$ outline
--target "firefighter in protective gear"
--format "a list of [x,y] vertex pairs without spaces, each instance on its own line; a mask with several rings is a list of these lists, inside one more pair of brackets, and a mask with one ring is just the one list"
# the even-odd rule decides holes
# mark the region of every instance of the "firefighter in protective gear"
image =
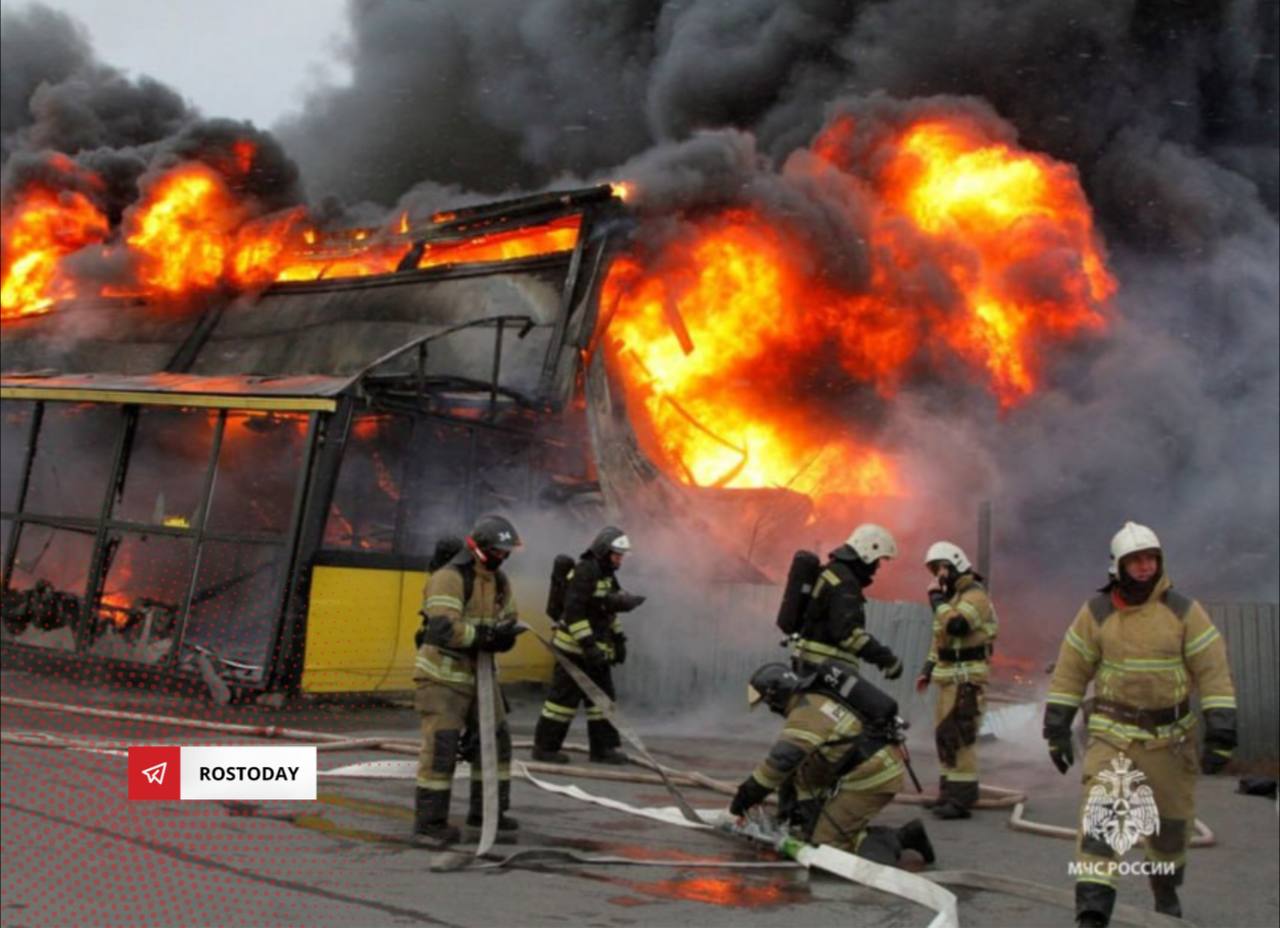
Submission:
[[[814,844],[827,844],[889,866],[897,863],[903,850],[914,850],[931,864],[935,854],[919,819],[897,829],[869,825],[874,816],[889,803],[903,784],[905,769],[894,718],[873,718],[859,712],[835,687],[825,686],[819,675],[801,676],[781,663],[770,663],[755,671],[747,691],[750,707],[762,702],[786,720],[784,729],[766,757],[740,785],[730,805],[729,813],[741,817],[775,790],[779,791],[779,815],[796,837]],[[838,680],[856,682],[857,678],[835,670]],[[880,694],[896,713],[896,704]]]
[[977,736],[985,706],[985,689],[989,676],[988,662],[997,633],[997,615],[980,576],[975,572],[963,550],[951,542],[939,541],[930,546],[925,556],[925,565],[934,578],[926,590],[933,613],[933,630],[929,656],[916,681],[917,691],[923,691],[932,681],[939,692],[935,709],[935,738],[941,770],[938,801],[932,805],[932,814],[941,819],[969,818],[979,792],[979,774],[976,748]]
[[[552,639],[553,647],[575,664],[612,700],[616,697],[611,667],[626,662],[626,640],[619,614],[637,608],[646,598],[623,591],[616,575],[624,558],[631,550],[631,542],[623,530],[612,525],[601,530],[570,572],[564,606]],[[589,755],[592,762],[623,765],[629,761],[619,749],[621,741],[617,730],[557,662],[535,732],[532,759],[543,762],[568,763],[569,757],[560,749],[581,703],[586,702]]]
[[[479,652],[509,652],[523,628],[517,625],[517,605],[501,566],[521,541],[513,524],[502,516],[486,516],[477,521],[457,558],[429,575],[421,611],[424,621],[414,669],[415,706],[421,717],[422,742],[417,778],[414,832],[440,845],[459,841],[460,831],[448,823],[452,783],[465,728],[478,729],[476,660]],[[519,825],[505,814],[510,804],[510,774],[511,740],[504,699],[495,679],[494,696],[499,786],[499,834],[510,838]],[[482,826],[483,787],[479,758],[473,758],[468,827]]]
[[861,661],[867,661],[880,669],[887,679],[896,679],[902,675],[902,662],[889,648],[876,640],[866,629],[866,599],[863,590],[871,584],[880,564],[897,556],[897,545],[892,535],[883,527],[869,523],[858,526],[844,544],[832,551],[815,584],[792,650],[793,668],[800,674],[813,672],[830,663],[856,673]]
[[[1147,527],[1129,522],[1112,538],[1110,582],[1079,610],[1061,645],[1047,700],[1043,731],[1053,763],[1064,775],[1074,761],[1071,724],[1091,679],[1095,687],[1087,721],[1088,741],[1081,775],[1085,787],[1076,860],[1083,865],[1076,883],[1077,922],[1081,925],[1107,926],[1114,905],[1116,852],[1107,841],[1083,827],[1094,803],[1106,801],[1107,785],[1120,769],[1139,771],[1152,792],[1160,827],[1146,839],[1147,860],[1174,864],[1176,873],[1150,876],[1156,911],[1177,916],[1182,912],[1176,889],[1182,881],[1195,816],[1194,789],[1197,772],[1216,773],[1226,764],[1236,744],[1236,702],[1224,641],[1201,605],[1172,589],[1157,536]],[[1197,723],[1190,706],[1191,691],[1198,690],[1206,728],[1202,755],[1197,759],[1195,731]]]

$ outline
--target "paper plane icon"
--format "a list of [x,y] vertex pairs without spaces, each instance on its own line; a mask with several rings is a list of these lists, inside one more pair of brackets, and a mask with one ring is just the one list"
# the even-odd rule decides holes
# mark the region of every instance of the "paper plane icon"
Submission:
[[141,772],[150,784],[160,785],[163,784],[167,766],[167,762],[163,762],[148,768],[144,768]]

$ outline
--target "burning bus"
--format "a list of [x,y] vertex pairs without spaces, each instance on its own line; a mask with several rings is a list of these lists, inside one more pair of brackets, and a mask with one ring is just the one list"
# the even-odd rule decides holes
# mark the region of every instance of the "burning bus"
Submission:
[[[1044,349],[1104,332],[1114,285],[1074,168],[1021,148],[993,114],[888,106],[866,115],[836,114],[810,145],[773,170],[746,163],[734,194],[682,196],[617,183],[394,217],[378,226],[330,228],[302,207],[279,208],[252,186],[264,169],[253,140],[232,135],[136,181],[136,199],[112,206],[102,178],[66,156],[52,155],[6,191],[3,267],[3,525],[3,647],[217,679],[241,691],[349,692],[407,688],[425,566],[437,541],[485,511],[545,506],[598,521],[606,513],[699,539],[722,578],[766,582],[793,547],[865,518],[909,509],[927,464],[877,431],[903,392],[922,385],[986,399],[996,416],[1029,398],[1041,384]],[[534,642],[523,641],[503,671],[536,679],[548,669]],[[536,586],[519,598],[525,607],[542,601]]]
[[[144,300],[123,294],[84,300],[6,323],[3,389],[3,640],[7,648],[36,648],[184,674],[207,664],[234,689],[324,692],[408,689],[426,560],[441,537],[463,528],[480,512],[543,502],[598,507],[601,493],[586,448],[579,359],[593,331],[602,261],[624,218],[608,186],[461,209],[442,216],[422,233],[399,232],[364,250],[360,231],[306,248],[305,259],[260,293],[166,318]],[[503,668],[515,678],[539,677],[548,658],[524,643]],[[56,335],[70,326],[85,334],[68,353]],[[41,371],[54,353],[62,372]]]

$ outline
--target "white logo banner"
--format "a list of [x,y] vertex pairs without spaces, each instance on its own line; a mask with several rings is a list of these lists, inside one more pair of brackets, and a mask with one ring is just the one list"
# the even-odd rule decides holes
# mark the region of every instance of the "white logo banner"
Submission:
[[315,746],[182,746],[181,751],[181,800],[315,800],[317,763]]

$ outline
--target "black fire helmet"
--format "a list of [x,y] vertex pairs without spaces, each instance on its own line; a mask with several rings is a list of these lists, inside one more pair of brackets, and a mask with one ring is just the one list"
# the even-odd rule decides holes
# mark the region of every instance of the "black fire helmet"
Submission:
[[794,694],[805,686],[808,681],[798,675],[787,665],[775,661],[763,665],[753,673],[748,686],[748,705],[752,708],[762,701],[774,712],[780,715],[785,715],[788,704]]
[[600,531],[592,542],[589,549],[592,554],[599,558],[603,558],[611,553],[626,554],[632,550],[630,541],[623,529],[615,526],[607,526]]
[[510,520],[500,515],[492,514],[483,516],[477,520],[468,537],[468,546],[477,557],[487,566],[496,563],[500,564],[510,553],[522,544],[518,531]]

